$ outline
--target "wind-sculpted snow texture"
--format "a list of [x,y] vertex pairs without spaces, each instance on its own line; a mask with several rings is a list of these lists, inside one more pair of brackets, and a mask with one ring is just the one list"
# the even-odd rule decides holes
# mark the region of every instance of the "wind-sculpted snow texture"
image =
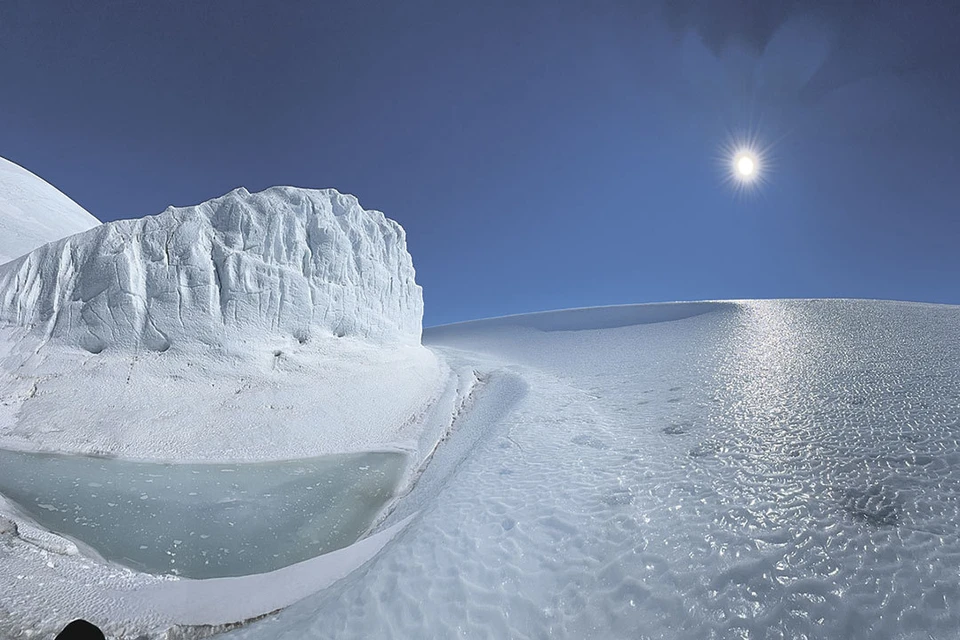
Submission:
[[107,223],[90,231],[46,245],[0,269],[0,321],[74,344],[94,354],[112,348],[143,349],[162,352],[186,343],[217,345],[228,339],[253,340],[260,336],[288,335],[299,341],[350,336],[374,343],[419,344],[423,300],[401,227],[379,212],[362,210],[355,197],[334,191],[276,187],[253,194],[242,188],[197,206],[168,209],[157,216]]
[[96,227],[100,223],[97,219],[65,195],[39,177],[10,161],[0,158],[0,265],[23,255],[44,244]]
[[[860,301],[759,301],[734,303],[625,308],[471,323],[425,330],[423,342],[449,359],[467,360],[490,381],[431,464],[471,443],[448,476],[417,502],[420,516],[366,570],[284,612],[229,634],[231,638],[286,640],[309,638],[692,638],[956,639],[960,615],[960,307]],[[498,378],[518,378],[523,386],[497,384]]]

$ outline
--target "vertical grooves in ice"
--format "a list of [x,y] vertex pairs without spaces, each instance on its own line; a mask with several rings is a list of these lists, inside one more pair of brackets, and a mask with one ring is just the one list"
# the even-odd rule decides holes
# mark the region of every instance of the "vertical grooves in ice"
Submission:
[[43,329],[51,336],[97,351],[114,346],[163,350],[191,339],[218,345],[225,335],[295,335],[298,339],[349,336],[372,342],[419,343],[421,330],[422,296],[402,229],[378,211],[363,211],[355,197],[334,191],[275,187],[253,195],[241,188],[195,207],[171,208],[156,216],[108,223],[78,235],[46,245],[0,268],[0,323]]

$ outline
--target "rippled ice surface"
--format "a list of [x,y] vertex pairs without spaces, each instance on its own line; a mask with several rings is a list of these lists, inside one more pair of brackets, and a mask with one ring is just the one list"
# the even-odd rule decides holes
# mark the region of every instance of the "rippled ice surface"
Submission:
[[[425,333],[426,341],[450,356],[494,373],[476,407],[510,404],[507,416],[491,425],[467,419],[438,454],[439,460],[470,432],[483,434],[442,482],[421,484],[420,517],[376,561],[341,585],[235,634],[255,638],[347,637],[636,638],[956,638],[960,622],[960,308],[851,301],[773,302],[718,305],[711,312],[674,321],[594,330],[539,330],[535,327],[475,324]],[[504,401],[503,381],[520,379],[526,394],[513,403]]]
[[0,491],[41,525],[87,544],[105,558],[142,571],[204,578],[253,574],[280,568],[351,544],[366,530],[393,493],[405,468],[406,457],[398,452],[330,456],[286,462],[235,464],[160,464],[75,456],[0,451]]

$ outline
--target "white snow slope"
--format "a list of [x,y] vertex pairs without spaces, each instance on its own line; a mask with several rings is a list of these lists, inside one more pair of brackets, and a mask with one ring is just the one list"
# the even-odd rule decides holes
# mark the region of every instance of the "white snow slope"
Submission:
[[960,307],[885,302],[812,300],[650,305],[539,314],[427,329],[423,341],[450,362],[469,362],[487,382],[393,518],[420,513],[369,565],[326,591],[226,637],[283,640],[311,638],[885,638],[956,638],[960,611]]
[[50,184],[16,164],[0,157],[0,265],[25,254],[42,245],[92,228],[100,224],[97,219]]

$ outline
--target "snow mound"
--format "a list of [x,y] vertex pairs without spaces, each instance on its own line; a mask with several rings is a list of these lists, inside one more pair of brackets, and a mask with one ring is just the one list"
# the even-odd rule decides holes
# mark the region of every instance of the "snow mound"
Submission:
[[258,336],[292,336],[302,343],[314,338],[351,336],[373,343],[420,344],[423,300],[401,226],[379,212],[363,210],[355,197],[334,191],[276,187],[252,194],[241,188],[200,205],[169,209],[156,216],[112,222],[50,244],[0,268],[0,323],[26,328],[98,353],[112,347],[164,351],[185,341],[219,345],[229,336],[245,341]]
[[96,227],[100,223],[97,219],[54,187],[32,173],[10,161],[0,157],[0,265],[27,253],[44,244]]

